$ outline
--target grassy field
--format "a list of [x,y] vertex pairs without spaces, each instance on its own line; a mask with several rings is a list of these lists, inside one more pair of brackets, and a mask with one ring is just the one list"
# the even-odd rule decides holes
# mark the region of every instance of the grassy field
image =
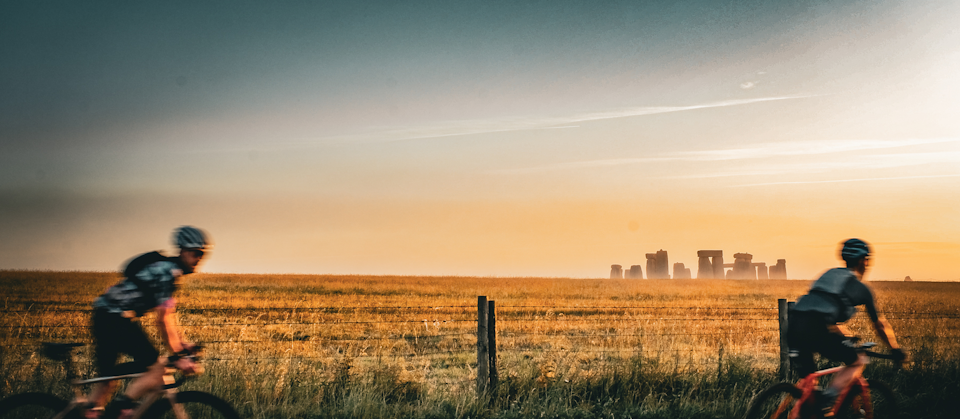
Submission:
[[[753,393],[776,381],[778,354],[777,298],[795,299],[806,291],[809,281],[641,280],[439,277],[248,275],[197,274],[185,279],[178,296],[181,323],[189,339],[207,344],[207,373],[186,386],[215,393],[233,403],[246,418],[313,417],[690,417],[721,418],[742,416]],[[0,375],[0,397],[27,390],[51,390],[68,397],[58,366],[35,355],[38,341],[88,341],[89,302],[119,278],[116,273],[0,271]],[[913,370],[898,372],[882,361],[871,365],[868,376],[890,381],[903,397],[903,408],[916,417],[955,417],[947,404],[960,389],[957,363],[960,358],[960,283],[871,283],[882,310],[917,360]],[[490,400],[477,400],[475,393],[477,295],[496,301],[500,386]],[[852,328],[870,340],[874,336],[860,314]],[[89,348],[82,348],[78,356],[84,374],[90,374]]]

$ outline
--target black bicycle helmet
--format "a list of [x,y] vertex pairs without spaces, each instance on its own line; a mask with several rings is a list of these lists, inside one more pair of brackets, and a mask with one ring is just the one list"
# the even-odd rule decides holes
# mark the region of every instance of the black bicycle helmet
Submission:
[[841,258],[845,261],[854,261],[868,257],[871,253],[870,246],[865,242],[855,237],[844,242],[841,252]]
[[191,226],[182,226],[174,231],[174,242],[180,249],[195,249],[208,250],[212,248],[212,243],[205,232],[198,228]]

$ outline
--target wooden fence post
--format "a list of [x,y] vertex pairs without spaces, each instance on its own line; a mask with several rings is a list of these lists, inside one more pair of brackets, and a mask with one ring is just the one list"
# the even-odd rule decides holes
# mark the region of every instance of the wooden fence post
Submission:
[[787,330],[788,320],[787,299],[778,299],[779,327],[779,331],[780,361],[779,376],[781,380],[787,380],[788,378],[790,368],[789,351],[787,341]]
[[[792,363],[789,358],[789,345],[787,345],[788,355],[788,371],[786,375],[786,381],[793,381],[792,371]],[[787,313],[788,311],[787,325],[789,328],[789,312],[794,308],[795,302],[790,300],[787,304]]]
[[496,391],[498,384],[497,354],[496,331],[496,317],[495,300],[488,300],[488,320],[487,325],[488,331],[489,367],[489,389],[492,391]]
[[487,323],[488,325],[488,310],[489,306],[486,296],[478,296],[478,318],[477,341],[477,396],[482,397],[485,395],[489,381],[489,337]]

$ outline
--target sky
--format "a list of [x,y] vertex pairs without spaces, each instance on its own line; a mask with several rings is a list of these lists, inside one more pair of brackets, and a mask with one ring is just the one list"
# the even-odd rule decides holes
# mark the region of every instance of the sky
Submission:
[[661,249],[696,272],[698,249],[753,253],[755,263],[786,259],[789,277],[806,280],[837,264],[838,243],[856,236],[875,246],[872,279],[960,280],[960,28],[960,3],[953,1],[710,1],[220,2],[3,2],[0,6],[0,269],[114,270],[138,252],[171,248],[171,231],[182,224],[205,228],[217,243],[203,269],[221,272],[589,277],[607,277],[611,265],[645,265],[644,255]]

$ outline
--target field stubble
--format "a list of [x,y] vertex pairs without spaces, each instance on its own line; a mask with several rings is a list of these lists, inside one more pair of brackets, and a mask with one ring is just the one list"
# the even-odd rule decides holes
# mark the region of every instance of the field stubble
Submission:
[[[180,321],[189,339],[207,344],[207,373],[188,385],[220,395],[235,404],[245,417],[452,417],[601,416],[610,413],[639,417],[734,417],[743,411],[753,392],[775,380],[778,356],[777,298],[795,299],[809,287],[809,281],[591,280],[587,279],[199,274],[186,278],[178,294]],[[33,389],[53,389],[65,396],[69,390],[55,384],[65,375],[53,364],[34,354],[39,341],[88,341],[89,302],[119,279],[117,273],[0,271],[0,285],[6,291],[0,304],[0,371],[6,379],[0,387],[0,396]],[[872,283],[881,309],[922,364],[915,375],[956,361],[960,331],[960,283]],[[490,403],[477,401],[474,395],[476,371],[476,296],[485,295],[497,302],[500,387]],[[860,314],[852,329],[870,340],[874,335]],[[82,374],[91,375],[89,346],[80,352]],[[149,315],[142,323],[153,333]]]

